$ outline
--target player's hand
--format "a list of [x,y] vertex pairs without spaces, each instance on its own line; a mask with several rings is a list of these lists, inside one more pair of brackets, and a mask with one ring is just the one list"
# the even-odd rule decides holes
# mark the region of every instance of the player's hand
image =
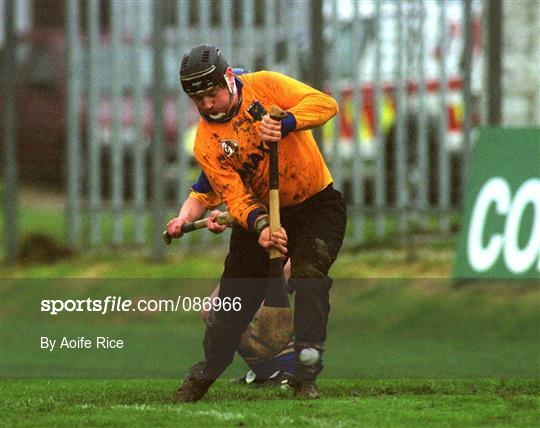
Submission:
[[227,225],[221,225],[216,222],[216,217],[221,214],[223,213],[219,210],[215,210],[210,213],[210,214],[207,221],[207,228],[212,232],[218,234],[222,233],[227,227]]
[[182,225],[190,221],[187,217],[177,217],[170,220],[167,224],[167,232],[171,237],[176,238],[180,238],[183,234],[182,229]]
[[259,136],[263,141],[276,142],[276,143],[280,141],[282,137],[281,130],[281,122],[276,120],[272,119],[268,113],[262,119],[261,124],[259,128]]
[[258,242],[260,246],[264,248],[268,252],[273,249],[277,249],[281,254],[286,255],[288,251],[287,247],[288,239],[285,229],[282,227],[276,232],[270,235],[270,227],[265,227],[260,234]]

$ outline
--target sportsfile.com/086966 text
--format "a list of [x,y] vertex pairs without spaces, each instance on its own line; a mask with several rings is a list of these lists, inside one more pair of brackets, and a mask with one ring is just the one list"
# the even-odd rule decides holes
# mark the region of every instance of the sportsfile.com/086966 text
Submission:
[[227,297],[222,298],[218,297],[197,297],[179,296],[175,299],[143,299],[135,300],[125,299],[120,296],[108,296],[103,299],[95,299],[91,298],[81,299],[42,299],[40,308],[41,312],[46,312],[51,315],[56,315],[62,312],[95,312],[102,315],[114,312],[127,312],[131,311],[148,312],[206,311],[215,310],[233,311],[237,312],[241,310],[241,299],[238,297],[233,298]]

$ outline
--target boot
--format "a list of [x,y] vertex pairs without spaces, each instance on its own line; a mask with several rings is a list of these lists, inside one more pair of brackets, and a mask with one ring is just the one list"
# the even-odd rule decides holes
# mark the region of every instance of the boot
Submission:
[[294,377],[290,383],[293,388],[295,397],[301,399],[316,399],[320,397],[319,391],[315,383],[316,377],[322,370],[322,350],[313,348],[306,348],[296,347],[296,356]]
[[190,369],[188,374],[179,389],[175,393],[173,397],[173,401],[178,403],[195,402],[201,399],[215,381],[215,379],[210,378],[205,374],[206,364],[204,361],[196,364]]
[[314,381],[308,380],[296,380],[298,381],[291,382],[293,387],[294,393],[295,398],[302,399],[316,399],[320,398],[319,391]]

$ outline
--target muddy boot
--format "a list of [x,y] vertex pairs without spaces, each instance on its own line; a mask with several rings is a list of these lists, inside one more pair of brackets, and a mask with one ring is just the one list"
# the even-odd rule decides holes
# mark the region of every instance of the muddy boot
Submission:
[[211,378],[205,373],[206,369],[206,363],[203,361],[192,366],[179,389],[175,393],[173,397],[174,402],[180,403],[189,402],[195,402],[201,399],[215,381],[215,379]]
[[290,383],[293,388],[295,397],[301,399],[316,399],[320,397],[318,389],[315,382],[317,376],[322,370],[322,350],[311,348],[296,348],[296,356],[294,378]]
[[314,381],[306,381],[298,380],[291,383],[294,391],[295,398],[302,399],[316,399],[320,398],[319,391]]

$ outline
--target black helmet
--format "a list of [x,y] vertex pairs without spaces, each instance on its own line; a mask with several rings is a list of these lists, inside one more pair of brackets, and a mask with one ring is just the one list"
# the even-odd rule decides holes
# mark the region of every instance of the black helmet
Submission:
[[226,71],[229,66],[226,60],[218,49],[213,45],[200,45],[192,49],[189,53],[184,55],[181,63],[180,72],[180,78],[183,89],[189,96],[202,92],[219,85],[226,87],[226,82],[224,76]]

